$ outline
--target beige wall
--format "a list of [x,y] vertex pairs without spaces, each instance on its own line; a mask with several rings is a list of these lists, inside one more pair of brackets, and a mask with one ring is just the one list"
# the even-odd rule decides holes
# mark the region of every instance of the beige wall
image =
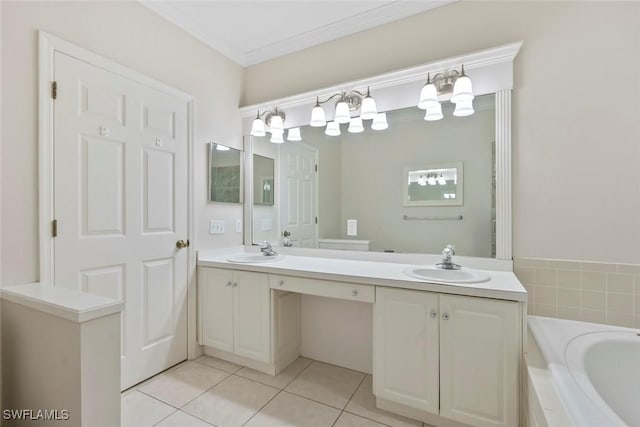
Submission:
[[514,256],[628,262],[640,261],[640,228],[637,223],[640,216],[640,105],[637,101],[640,95],[640,57],[637,53],[640,42],[640,2],[472,2],[457,3],[248,68],[245,74],[243,105],[277,98],[519,40],[525,43],[515,62],[515,85],[513,99],[513,146]]
[[[242,82],[242,68],[175,27],[136,2],[97,2],[2,2],[2,61],[1,206],[2,284],[33,282],[39,279],[38,234],[38,105],[37,101],[38,63],[37,30],[44,30],[195,96],[196,117],[195,164],[197,215],[196,227],[200,247],[241,243],[241,234],[234,233],[233,220],[243,217],[241,207],[219,209],[214,205],[206,205],[206,142],[213,141],[238,148],[243,148],[238,107]],[[226,236],[208,236],[208,218],[228,219]]]

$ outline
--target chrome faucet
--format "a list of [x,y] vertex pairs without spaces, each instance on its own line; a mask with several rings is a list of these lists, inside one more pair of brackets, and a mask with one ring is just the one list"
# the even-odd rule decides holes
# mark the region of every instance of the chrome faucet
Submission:
[[273,250],[270,242],[268,241],[264,241],[263,244],[264,246],[261,247],[260,250],[264,256],[277,256],[278,254],[277,252]]
[[442,251],[443,258],[441,263],[436,264],[436,268],[451,270],[460,270],[461,266],[452,262],[452,258],[455,253],[455,247],[449,243]]

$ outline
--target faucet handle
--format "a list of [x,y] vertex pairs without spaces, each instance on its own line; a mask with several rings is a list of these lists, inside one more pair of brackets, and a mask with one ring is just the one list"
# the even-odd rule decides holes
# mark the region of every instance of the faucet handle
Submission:
[[455,246],[451,244],[447,244],[443,250],[443,255],[449,255],[447,254],[454,255],[455,255]]

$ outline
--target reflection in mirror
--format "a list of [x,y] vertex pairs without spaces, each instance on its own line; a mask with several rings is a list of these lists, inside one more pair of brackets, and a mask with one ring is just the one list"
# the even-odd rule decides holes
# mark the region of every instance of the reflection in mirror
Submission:
[[403,177],[403,202],[404,206],[450,206],[463,205],[463,165],[461,161],[456,163],[446,164],[417,166],[404,168]]
[[[302,142],[285,142],[276,149],[266,138],[253,138],[254,146],[262,150],[269,148],[276,154],[276,176],[286,176],[293,163],[283,157],[287,145],[317,151],[318,171],[314,177],[318,190],[317,203],[299,204],[304,219],[312,221],[318,217],[313,246],[318,247],[318,240],[331,239],[337,247],[344,247],[340,242],[368,241],[369,250],[410,253],[439,253],[449,243],[455,244],[457,255],[495,257],[495,95],[483,95],[474,100],[475,113],[467,117],[453,117],[453,105],[443,102],[444,118],[438,121],[424,121],[424,111],[415,107],[387,112],[389,128],[383,131],[370,131],[371,121],[365,121],[365,132],[357,134],[348,133],[346,125],[342,125],[342,135],[334,137],[326,136],[323,128],[301,127]],[[423,176],[427,184],[432,177],[437,183],[441,172],[447,186],[454,185],[456,189],[446,193],[444,203],[411,205],[405,203],[409,196],[409,170],[428,171],[438,169],[438,177]],[[276,198],[273,212],[267,222],[258,222],[254,211],[254,242],[259,242],[266,226],[272,226],[272,243],[282,244],[282,233],[291,226],[279,226],[285,195]],[[276,195],[295,187],[281,179],[276,182]],[[293,233],[290,238],[295,246],[302,246],[300,237]],[[432,199],[436,196],[414,194],[418,198]],[[458,175],[455,179],[447,169],[455,169]],[[461,177],[464,163],[464,183]]]
[[209,143],[208,169],[209,175],[208,202],[233,203],[242,203],[242,188],[241,151],[222,145],[214,143]]
[[274,205],[274,159],[254,154],[253,159],[254,205]]

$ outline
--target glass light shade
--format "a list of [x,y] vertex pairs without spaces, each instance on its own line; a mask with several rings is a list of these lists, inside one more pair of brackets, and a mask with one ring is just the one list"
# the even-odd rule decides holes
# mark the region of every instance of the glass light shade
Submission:
[[386,113],[378,113],[374,119],[373,120],[371,127],[374,130],[384,130],[388,128],[388,124],[386,116]]
[[417,181],[417,183],[421,186],[426,186],[427,184],[426,178],[424,176],[420,176]]
[[270,142],[273,143],[284,143],[284,137],[283,139],[284,131],[279,131],[274,129],[271,131],[271,135]]
[[360,117],[364,120],[371,120],[375,118],[377,114],[377,108],[376,103],[373,97],[368,96],[363,99],[361,107],[361,113]]
[[464,75],[459,77],[456,81],[454,85],[453,93],[450,100],[454,103],[466,102],[474,99],[471,80],[468,76]]
[[347,103],[343,101],[339,101],[336,105],[334,121],[339,124],[349,123],[351,119],[350,114],[349,107]]
[[253,122],[250,134],[257,137],[262,137],[266,135],[265,126],[265,124],[263,120],[259,118],[255,118]]
[[418,105],[418,108],[427,110],[436,104],[439,104],[438,96],[436,86],[432,83],[424,85],[421,91],[420,97]]
[[463,117],[472,115],[474,112],[472,101],[471,100],[469,101],[461,102],[457,103],[455,109],[453,113],[454,116],[459,117]]
[[339,124],[334,121],[330,122],[328,122],[326,127],[325,134],[329,136],[339,136],[341,133]]
[[288,131],[287,136],[287,140],[290,141],[302,141],[300,129],[301,128],[297,127],[295,128],[290,128]]
[[432,176],[427,179],[427,184],[433,186],[437,184],[435,177]]
[[325,111],[324,110],[321,106],[318,105],[313,108],[311,116],[310,126],[315,127],[321,127],[326,125]]
[[437,180],[438,184],[441,185],[446,185],[446,180],[441,173]]
[[351,119],[348,129],[348,132],[353,133],[362,133],[364,130],[362,119],[361,117],[355,117]]
[[270,119],[269,128],[270,126],[270,131],[273,132],[274,130],[278,131],[282,131],[284,130],[282,117],[281,117],[277,115],[273,115]]
[[216,146],[216,150],[219,151],[229,151],[230,149],[229,147],[217,144]]
[[424,120],[429,121],[435,121],[439,120],[443,118],[442,107],[440,103],[434,105],[427,109],[424,118]]

